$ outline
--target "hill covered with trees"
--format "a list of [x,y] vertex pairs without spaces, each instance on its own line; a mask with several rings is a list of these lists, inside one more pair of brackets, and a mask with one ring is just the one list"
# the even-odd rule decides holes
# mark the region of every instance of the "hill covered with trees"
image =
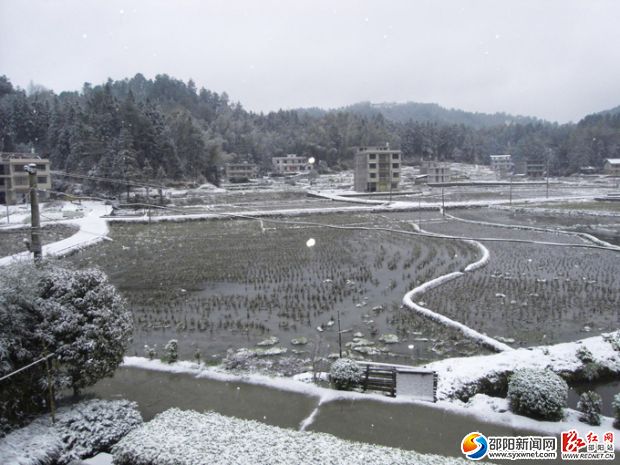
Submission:
[[217,167],[225,161],[252,161],[268,169],[271,157],[289,153],[313,156],[335,168],[350,165],[352,146],[389,143],[403,150],[405,163],[431,159],[476,163],[486,163],[490,154],[512,153],[516,160],[549,157],[552,174],[569,174],[586,165],[601,167],[605,158],[620,157],[620,113],[611,111],[588,116],[576,124],[558,125],[531,118],[499,114],[491,115],[444,109],[434,104],[375,105],[363,103],[337,110],[306,109],[272,112],[265,114],[246,111],[241,104],[231,101],[226,93],[219,94],[197,86],[191,80],[186,83],[166,75],[158,75],[152,80],[138,74],[132,78],[95,85],[85,83],[81,91],[56,93],[36,85],[27,92],[13,86],[7,77],[0,77],[0,151],[35,151],[51,160],[53,169],[118,179],[151,180],[208,180],[217,182]]

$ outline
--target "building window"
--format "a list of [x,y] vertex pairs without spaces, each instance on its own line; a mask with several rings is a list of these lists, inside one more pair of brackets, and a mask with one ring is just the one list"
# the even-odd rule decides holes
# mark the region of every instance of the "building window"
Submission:
[[36,167],[37,170],[40,171],[46,171],[46,166],[48,165],[42,164],[37,164]]
[[376,178],[376,173],[369,173],[369,177],[372,179]]
[[395,172],[394,174],[393,172],[393,178],[399,178],[399,173]]
[[376,154],[369,154],[368,157],[371,160],[375,160],[376,158]]
[[37,179],[37,183],[40,184],[47,184],[47,176],[38,176]]
[[399,163],[393,163],[393,165],[392,165],[394,169],[398,169],[399,167]]
[[369,163],[369,169],[376,169],[376,163]]
[[26,177],[16,177],[15,176],[14,181],[15,186],[23,186],[28,185],[28,178]]
[[394,153],[393,155],[392,153],[392,158],[393,160],[397,160],[399,159],[399,155],[398,153]]

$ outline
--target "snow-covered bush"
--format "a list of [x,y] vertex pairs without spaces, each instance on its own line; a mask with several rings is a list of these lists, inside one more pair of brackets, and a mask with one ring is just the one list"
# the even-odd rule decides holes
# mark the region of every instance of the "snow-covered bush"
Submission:
[[620,429],[620,393],[619,393],[614,396],[612,403],[612,407],[614,412],[615,423],[613,424]]
[[59,412],[58,420],[55,426],[66,449],[70,451],[69,455],[79,458],[84,458],[92,456],[100,452],[109,451],[110,447],[116,443],[130,431],[142,423],[142,418],[136,403],[124,400],[113,401],[92,400],[81,403]]
[[333,363],[330,368],[330,381],[336,389],[343,390],[349,390],[361,381],[363,372],[360,366],[353,360],[345,358],[340,358]]
[[581,394],[579,401],[576,408],[581,412],[579,419],[588,424],[596,426],[601,425],[600,416],[602,401],[600,395],[592,391],[588,391]]
[[157,345],[154,345],[153,347],[146,345],[144,347],[144,352],[145,356],[151,360],[152,360],[157,357],[158,352],[157,349]]
[[620,352],[620,331],[616,331],[616,332],[604,336],[605,341],[606,341],[612,346],[613,350],[618,351]]
[[92,400],[59,409],[56,415],[56,422],[53,426],[48,415],[41,416],[26,426],[12,432],[0,441],[0,463],[15,465],[65,465],[81,458],[90,457],[102,451],[106,451],[130,431],[142,423],[142,419],[135,403],[126,401],[113,401]]
[[515,413],[538,419],[557,421],[561,420],[563,416],[563,408],[567,406],[568,387],[565,381],[550,370],[540,370],[525,368],[516,371],[509,379],[508,388],[508,394],[511,410]]
[[577,349],[576,353],[576,357],[583,363],[581,370],[581,375],[585,380],[591,381],[599,377],[602,366],[596,362],[592,353],[586,346],[582,346]]
[[363,443],[347,441],[325,433],[297,431],[264,424],[259,422],[228,417],[213,412],[203,413],[171,409],[157,415],[154,419],[131,432],[112,448],[114,465],[194,465],[198,464],[221,465],[237,464],[242,465],[305,464],[327,464],[354,465],[365,463],[376,465],[465,465],[464,459],[420,454],[415,452]]
[[167,342],[164,348],[164,353],[161,361],[168,363],[175,363],[178,359],[178,340],[172,339]]
[[594,358],[592,353],[588,348],[584,346],[581,346],[577,349],[576,354],[577,358],[584,363],[589,363],[594,361]]
[[[40,359],[47,354],[55,354],[52,381],[57,391],[71,387],[76,392],[104,377],[112,374],[121,362],[130,339],[133,327],[131,315],[119,293],[108,282],[104,273],[95,269],[74,271],[57,267],[47,263],[38,268],[30,264],[21,264],[4,267],[0,276],[0,376],[9,373]],[[12,377],[10,383],[0,383],[0,416],[15,424],[23,423],[27,416],[38,413],[44,409],[47,401],[48,383],[45,363],[41,363]]]
[[76,393],[106,376],[110,376],[121,363],[130,340],[133,328],[132,316],[118,291],[109,283],[106,275],[98,269],[72,270],[60,268],[52,268],[38,283],[38,298],[35,303],[44,317],[43,324],[37,329],[49,339],[48,347],[58,355],[61,373],[67,376],[69,385]]

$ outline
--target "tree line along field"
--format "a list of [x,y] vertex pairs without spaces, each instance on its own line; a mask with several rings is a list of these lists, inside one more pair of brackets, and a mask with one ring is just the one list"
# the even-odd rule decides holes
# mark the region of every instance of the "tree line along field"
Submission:
[[[278,346],[301,354],[313,351],[318,343],[322,355],[338,352],[336,322],[339,309],[342,329],[351,330],[343,334],[343,344],[351,343],[357,332],[362,333],[352,354],[380,360],[400,358],[409,362],[423,362],[445,354],[464,355],[483,350],[454,331],[420,317],[401,307],[402,296],[409,290],[427,280],[463,267],[477,259],[478,250],[466,243],[369,230],[332,229],[320,225],[344,225],[358,227],[391,226],[412,231],[411,225],[395,222],[389,215],[341,215],[305,216],[297,220],[232,220],[147,224],[112,224],[110,234],[113,239],[69,258],[80,266],[101,266],[128,300],[136,323],[132,352],[142,355],[144,345],[163,347],[168,339],[178,339],[180,355],[189,359],[197,349],[205,356],[222,357],[229,348],[252,347],[271,336],[279,338]],[[385,334],[397,334],[399,343],[382,343]],[[313,248],[305,245],[310,237],[317,243]],[[302,342],[305,337],[309,344],[292,345],[290,341]]]
[[[428,306],[481,332],[514,340],[517,345],[538,345],[569,341],[618,328],[620,324],[620,262],[618,253],[604,250],[573,248],[521,243],[482,241],[490,252],[491,258],[487,266],[458,280],[452,281],[427,293],[425,297]],[[425,228],[434,232],[479,237],[498,237],[567,243],[584,243],[580,238],[559,234],[491,227],[448,220],[429,224]],[[479,212],[458,216],[481,217]],[[486,217],[487,222],[496,219]]]

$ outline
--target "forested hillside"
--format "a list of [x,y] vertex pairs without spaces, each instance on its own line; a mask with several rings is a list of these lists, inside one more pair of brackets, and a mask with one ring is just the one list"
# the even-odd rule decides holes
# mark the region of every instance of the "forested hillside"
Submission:
[[[38,154],[51,158],[53,169],[113,178],[173,180],[217,180],[217,166],[226,161],[253,161],[268,169],[272,156],[290,153],[313,156],[335,168],[351,163],[351,146],[388,143],[403,150],[405,162],[414,162],[421,158],[478,163],[487,163],[489,154],[510,153],[517,159],[549,157],[551,171],[555,174],[570,174],[585,165],[602,166],[605,158],[620,157],[620,113],[606,112],[588,116],[576,125],[557,125],[533,119],[500,114],[481,115],[419,104],[408,104],[408,108],[360,104],[341,110],[326,111],[318,109],[272,112],[264,115],[249,112],[225,95],[197,88],[191,80],[186,83],[165,75],[158,75],[152,80],[138,74],[132,78],[94,86],[86,83],[80,92],[54,92],[35,86],[27,92],[13,86],[7,77],[0,77],[0,151],[29,151],[33,147]],[[412,114],[412,108],[418,112],[417,120],[405,117]]]

